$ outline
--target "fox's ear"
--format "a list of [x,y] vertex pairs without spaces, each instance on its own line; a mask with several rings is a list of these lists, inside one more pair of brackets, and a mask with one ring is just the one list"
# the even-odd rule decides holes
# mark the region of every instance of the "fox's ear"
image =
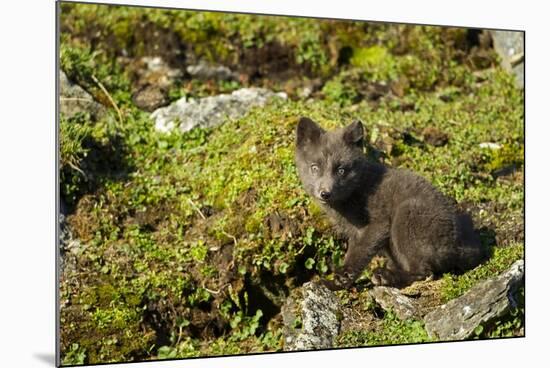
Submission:
[[360,120],[356,120],[345,128],[343,138],[346,143],[360,147],[363,147],[364,131],[363,125]]
[[297,146],[302,147],[309,144],[318,142],[321,135],[325,132],[322,128],[309,118],[305,117],[301,117],[298,123],[296,132]]

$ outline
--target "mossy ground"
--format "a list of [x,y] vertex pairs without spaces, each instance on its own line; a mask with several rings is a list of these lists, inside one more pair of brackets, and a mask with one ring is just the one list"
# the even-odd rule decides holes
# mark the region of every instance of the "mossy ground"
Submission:
[[[61,197],[72,211],[67,220],[82,245],[64,256],[75,266],[63,274],[61,282],[61,343],[63,363],[72,364],[274,351],[282,349],[280,306],[290,291],[307,280],[330,274],[343,257],[345,245],[333,232],[320,210],[302,190],[293,163],[295,125],[299,116],[309,116],[329,129],[361,118],[367,128],[367,154],[390,165],[409,168],[421,174],[471,213],[486,245],[493,250],[491,260],[472,271],[421,284],[430,307],[460,295],[478,281],[499,273],[523,255],[523,92],[515,88],[513,78],[500,68],[493,52],[470,41],[468,30],[345,22],[215,14],[91,5],[63,4],[61,16],[61,68],[112,111],[97,122],[86,113],[70,118],[61,116]],[[182,79],[172,88],[172,99],[185,94],[198,96],[250,85],[262,85],[290,91],[290,100],[276,102],[213,129],[165,134],[156,132],[149,115],[133,106],[131,75],[119,62],[122,50],[133,58],[153,53],[134,30],[146,26],[158,30],[172,45],[180,45],[185,54],[168,47],[157,51],[174,66],[192,58],[221,61],[234,69],[242,64],[244,78],[232,86]],[[345,331],[338,341],[341,346],[419,342],[428,339],[420,321],[399,321],[390,313],[375,315],[366,328]],[[521,311],[494,327],[487,336],[518,335],[523,323]],[[370,310],[361,303],[365,291],[343,292],[342,305]],[[314,81],[321,86],[307,99],[299,98],[297,91]],[[120,118],[92,76],[103,84],[123,114]],[[499,151],[479,147],[485,141],[503,145]],[[431,136],[446,137],[433,144]]]

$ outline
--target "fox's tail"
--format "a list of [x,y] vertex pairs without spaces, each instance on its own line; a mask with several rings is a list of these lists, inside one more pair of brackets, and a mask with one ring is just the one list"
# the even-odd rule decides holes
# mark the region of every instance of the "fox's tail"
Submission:
[[460,239],[460,246],[457,250],[458,254],[457,255],[461,261],[459,264],[462,272],[469,270],[474,268],[488,259],[490,255],[489,249],[483,246],[480,239],[479,234],[475,231],[473,223],[470,216],[464,213],[462,213],[457,216],[458,232]]

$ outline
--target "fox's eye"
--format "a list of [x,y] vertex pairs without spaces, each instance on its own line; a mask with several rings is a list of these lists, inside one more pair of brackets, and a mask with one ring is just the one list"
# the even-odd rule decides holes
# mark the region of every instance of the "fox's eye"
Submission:
[[346,171],[345,170],[344,168],[340,168],[337,170],[337,174],[340,176],[344,176]]
[[312,164],[310,168],[312,174],[317,174],[319,170],[319,169],[318,165],[314,164]]

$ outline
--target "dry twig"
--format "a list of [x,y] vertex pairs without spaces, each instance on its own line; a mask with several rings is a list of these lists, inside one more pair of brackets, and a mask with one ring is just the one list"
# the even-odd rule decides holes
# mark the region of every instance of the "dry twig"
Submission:
[[123,123],[122,116],[121,112],[116,103],[113,99],[112,97],[103,85],[95,76],[95,75],[90,76],[93,80],[99,87],[102,90],[109,100],[113,107],[117,112],[120,124],[122,124]]

